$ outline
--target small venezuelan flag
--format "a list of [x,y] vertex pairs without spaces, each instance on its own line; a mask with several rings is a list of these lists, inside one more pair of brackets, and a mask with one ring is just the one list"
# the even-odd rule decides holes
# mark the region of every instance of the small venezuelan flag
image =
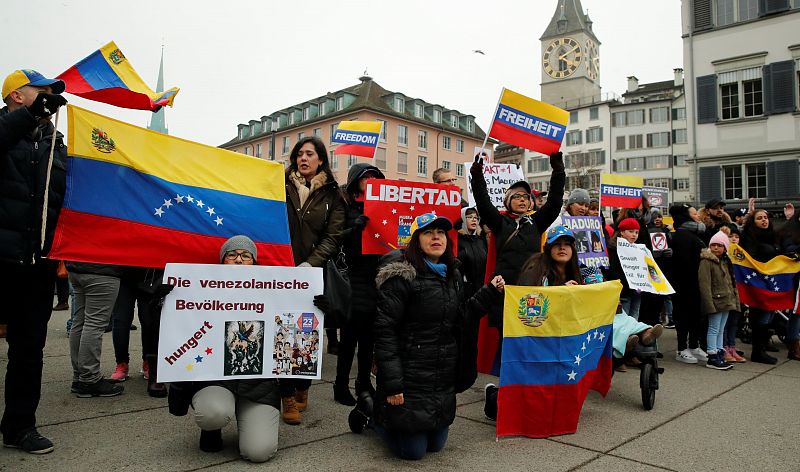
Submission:
[[162,268],[167,263],[219,263],[219,249],[230,236],[247,235],[257,244],[259,265],[293,266],[285,199],[284,168],[280,164],[184,140],[134,126],[69,105],[68,110],[69,143],[68,148],[67,190],[57,226],[50,257],[61,260]]
[[332,142],[340,144],[335,149],[335,154],[340,155],[352,155],[373,158],[378,144],[380,135],[382,128],[382,122],[378,121],[341,121],[333,135]]
[[798,288],[794,280],[800,269],[800,262],[785,256],[778,256],[765,263],[754,260],[742,247],[731,243],[728,253],[733,263],[734,275],[741,303],[749,306],[768,311],[791,309],[795,308],[795,299]]
[[611,174],[602,174],[601,177],[600,195],[601,205],[606,206],[626,208],[636,208],[641,202],[643,182],[643,177]]
[[549,154],[559,151],[569,119],[569,112],[525,96],[504,88],[494,118],[489,135],[502,141],[545,154]]
[[539,438],[576,432],[581,410],[589,388],[605,396],[610,387],[612,371],[612,326],[622,285],[618,280],[590,285],[546,287],[505,286],[504,327],[496,428],[496,436],[523,436]]
[[57,78],[64,81],[66,85],[66,92],[91,100],[102,102],[124,108],[139,109],[155,111],[166,105],[171,105],[180,88],[172,88],[164,92],[155,92],[146,85],[114,42],[110,42],[61,74]]

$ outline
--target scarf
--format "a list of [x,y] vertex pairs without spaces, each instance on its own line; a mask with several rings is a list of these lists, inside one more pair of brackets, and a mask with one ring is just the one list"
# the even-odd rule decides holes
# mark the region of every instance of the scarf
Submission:
[[446,279],[447,271],[447,265],[442,263],[432,263],[429,259],[425,259],[426,264],[433,272],[442,277]]
[[684,223],[680,226],[680,229],[684,229],[691,232],[697,233],[701,233],[705,232],[706,228],[704,223],[699,223],[692,220]]
[[328,178],[326,172],[320,172],[312,178],[310,182],[307,182],[305,178],[297,172],[291,170],[288,175],[290,182],[294,185],[297,190],[301,208],[302,208],[310,195],[315,191],[320,188],[328,182]]

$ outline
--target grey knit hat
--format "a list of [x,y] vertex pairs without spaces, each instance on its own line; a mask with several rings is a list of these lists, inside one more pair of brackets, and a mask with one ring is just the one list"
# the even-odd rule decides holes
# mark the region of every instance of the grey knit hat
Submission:
[[584,189],[580,188],[576,188],[571,191],[569,197],[567,201],[567,206],[574,203],[580,203],[588,205],[590,202],[590,196],[588,191]]
[[223,262],[226,254],[231,251],[238,250],[245,250],[249,252],[253,255],[253,259],[257,261],[257,249],[255,244],[249,237],[242,235],[237,235],[228,239],[222,246],[220,250],[220,262]]

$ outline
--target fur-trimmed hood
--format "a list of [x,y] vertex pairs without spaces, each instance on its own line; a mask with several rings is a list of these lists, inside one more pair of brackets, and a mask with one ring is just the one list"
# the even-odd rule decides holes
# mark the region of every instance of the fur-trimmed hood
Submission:
[[393,277],[399,276],[409,282],[413,281],[417,274],[416,269],[409,263],[403,260],[403,261],[392,262],[382,267],[378,272],[376,279],[376,284],[379,289],[388,280]]
[[711,252],[709,248],[705,248],[701,250],[700,254],[700,258],[708,260],[718,264],[721,263],[720,259]]
[[[717,220],[714,220],[706,208],[702,208],[698,213],[701,220],[706,226],[708,228],[712,228],[717,227]],[[722,224],[727,225],[733,222],[727,212],[723,211],[720,221]]]

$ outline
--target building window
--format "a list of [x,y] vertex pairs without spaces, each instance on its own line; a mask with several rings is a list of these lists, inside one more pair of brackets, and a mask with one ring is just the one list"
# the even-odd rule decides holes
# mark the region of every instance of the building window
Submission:
[[744,100],[744,116],[746,117],[763,115],[763,106],[762,81],[760,80],[751,80],[743,82]]
[[468,119],[466,123],[466,127],[468,132],[474,132],[474,122],[472,119]]
[[313,135],[317,137],[321,137],[322,135],[322,129],[320,128],[317,128],[313,129]]
[[748,198],[763,198],[767,196],[767,186],[766,163],[757,163],[755,164],[750,164],[746,165]]
[[645,114],[645,110],[641,109],[642,110],[631,110],[626,113],[627,124],[628,126],[639,125],[644,124]]
[[262,145],[261,143],[257,143],[256,146],[255,156],[260,158],[262,155]]
[[414,116],[418,118],[423,118],[424,114],[424,110],[423,105],[419,104],[415,104],[414,107]]
[[246,155],[250,155],[250,146],[245,146],[243,152]]
[[271,129],[271,120],[268,119],[263,122],[262,123],[262,132],[269,132]]
[[651,133],[647,134],[647,147],[650,148],[661,147],[665,147],[669,146],[670,142],[670,132],[660,132],[658,133]]
[[387,163],[386,160],[386,148],[377,147],[375,154],[375,165],[378,169],[382,170],[386,170]]
[[380,140],[384,142],[386,142],[387,138],[387,122],[384,120],[377,120],[382,123],[381,127],[380,136]]
[[457,177],[464,177],[464,164],[460,163],[457,163],[456,166],[456,173]]
[[734,20],[735,16],[734,9],[735,0],[717,0],[716,5],[716,26],[723,26],[731,24],[736,20]]
[[293,125],[295,121],[295,112],[293,111],[289,113],[289,125]]
[[394,110],[400,113],[404,113],[404,101],[403,99],[399,97],[395,97],[394,100]]
[[333,144],[333,138],[337,129],[337,125],[339,124],[331,124],[330,127],[330,143]]
[[449,161],[444,160],[443,162],[442,160],[442,168],[448,170],[448,171],[451,170],[451,162]]
[[407,126],[402,125],[398,125],[398,144],[400,145],[407,146],[408,144],[408,130]]
[[674,190],[688,191],[689,189],[689,179],[687,178],[681,178],[679,179],[674,179]]
[[464,153],[464,141],[459,139],[457,139],[456,142],[456,151],[459,153]]
[[643,135],[639,134],[640,135],[629,135],[628,138],[629,145],[629,149],[640,149],[644,147],[643,144]]
[[[582,130],[575,130],[573,131],[569,131],[566,135],[566,145],[569,146],[582,144]],[[587,139],[588,141],[588,134]]]
[[335,152],[331,151],[330,154],[329,158],[331,163],[331,170],[335,171],[338,170],[338,156],[333,153]]
[[450,123],[451,127],[456,128],[460,127],[459,126],[459,119],[457,115],[451,115]]
[[762,70],[760,67],[756,67],[718,74],[721,114],[723,120],[737,119],[741,117],[763,116]]
[[724,84],[720,86],[722,109],[722,118],[723,120],[739,118],[738,86],[736,82],[731,84]]
[[452,148],[452,138],[448,136],[442,136],[442,148],[446,150],[451,150]]
[[403,152],[398,152],[397,167],[397,172],[403,174],[407,174],[407,153]]
[[339,111],[343,109],[344,107],[344,97],[342,96],[336,98],[336,110]]
[[418,130],[418,148],[421,149],[427,149],[427,131],[422,130]]
[[321,102],[319,105],[319,114],[320,116],[325,115],[326,111],[326,102]]
[[637,171],[645,169],[644,164],[644,157],[638,157],[636,158],[629,158],[627,162],[627,171]]
[[686,161],[688,157],[688,155],[675,155],[674,158],[673,163],[674,161],[674,166],[681,167],[686,166],[688,165]]
[[683,108],[673,108],[672,111],[672,117],[673,121],[678,120],[686,120],[686,111],[685,107],[681,107]]
[[350,155],[348,157],[348,161],[347,165],[348,169],[349,169],[358,162],[358,156]]
[[572,111],[570,111],[569,116],[569,123],[572,124],[578,123],[578,111],[576,110]]
[[651,108],[649,111],[650,117],[650,123],[663,123],[669,121],[669,107],[659,107],[655,108]]
[[309,119],[310,115],[310,107],[305,107],[302,112],[302,116],[304,121]]
[[738,22],[741,22],[757,18],[758,16],[758,0],[717,0],[716,5],[716,26],[723,26]]
[[653,187],[666,188],[670,188],[670,178],[652,178],[643,180],[644,186]]
[[613,170],[617,172],[623,172],[627,171],[627,159],[618,159],[614,160],[614,168]]
[[688,138],[687,129],[673,129],[673,144],[685,144],[688,142]]
[[586,130],[586,143],[592,143],[601,142],[603,139],[603,127],[597,127],[595,128],[591,128]]
[[723,179],[724,187],[724,191],[725,199],[743,199],[742,176],[742,165],[736,165],[734,166],[723,166],[724,180]]
[[418,161],[417,172],[418,176],[427,176],[427,157],[425,156],[418,156]]
[[626,140],[625,136],[618,136],[616,139],[616,149],[619,150],[625,150],[626,148]]
[[434,109],[432,113],[433,121],[436,123],[441,123],[441,111],[436,109]]
[[590,120],[595,120],[599,119],[599,107],[592,107],[589,109],[590,115]]
[[282,138],[282,155],[284,155],[288,154],[290,146],[290,139],[287,135]]
[[612,114],[613,127],[622,127],[627,126],[626,113],[624,112],[616,112]]
[[305,133],[303,132],[299,132],[298,135],[298,141],[302,140],[305,136]]
[[669,155],[660,155],[658,156],[647,156],[645,159],[645,168],[649,170],[656,169],[666,169],[670,167],[670,160],[671,160]]

